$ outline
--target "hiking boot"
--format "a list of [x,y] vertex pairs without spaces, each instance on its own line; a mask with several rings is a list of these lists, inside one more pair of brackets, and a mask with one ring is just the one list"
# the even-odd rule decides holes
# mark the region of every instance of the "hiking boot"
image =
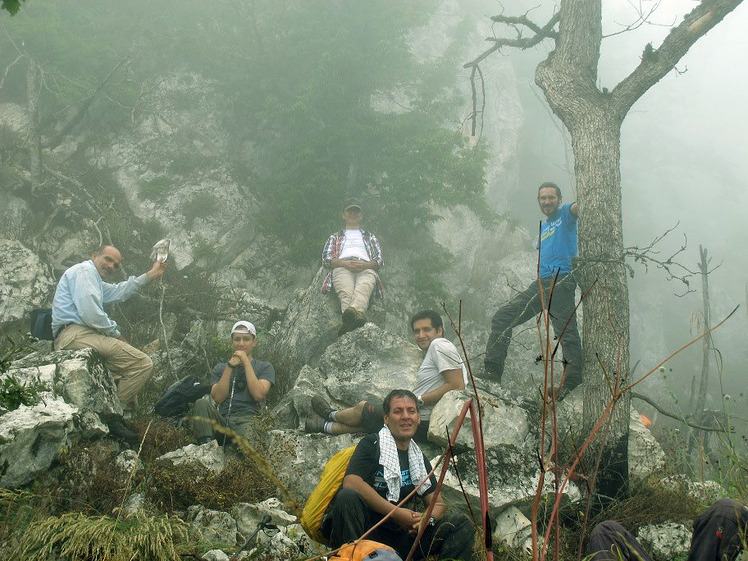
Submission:
[[127,443],[132,447],[138,446],[140,439],[138,436],[128,425],[124,418],[119,415],[113,414],[104,419],[103,419],[107,425],[111,435],[116,438]]
[[320,417],[315,414],[310,414],[306,419],[304,427],[304,431],[310,433],[324,433],[324,426],[326,422],[323,418]]
[[327,402],[321,397],[316,395],[311,398],[311,406],[312,410],[324,420],[330,420],[330,414],[333,410]]

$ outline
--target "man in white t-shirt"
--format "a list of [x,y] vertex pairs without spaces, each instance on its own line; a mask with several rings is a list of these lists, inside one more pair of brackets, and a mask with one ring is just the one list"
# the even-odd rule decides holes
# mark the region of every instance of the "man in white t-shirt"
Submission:
[[[432,310],[424,310],[415,314],[411,319],[411,327],[415,343],[426,353],[418,371],[416,385],[413,391],[416,397],[420,423],[414,439],[419,442],[426,441],[432,411],[436,403],[449,391],[464,389],[467,382],[467,376],[464,362],[454,344],[443,336],[444,332],[442,318],[438,313]],[[312,408],[315,414],[308,417],[305,426],[306,432],[325,432],[330,434],[363,433],[377,432],[383,425],[383,412],[381,402],[371,401],[362,401],[356,406],[340,410],[333,410],[320,396],[314,396],[311,401]]]
[[341,303],[342,325],[338,334],[340,335],[366,324],[365,312],[369,304],[369,300],[375,286],[378,286],[379,296],[383,297],[383,290],[378,272],[383,265],[381,250],[378,240],[374,235],[359,227],[363,216],[361,205],[357,199],[348,199],[343,207],[344,228],[330,236],[323,250],[322,259],[324,267],[330,269],[322,284],[322,291],[327,292],[332,285]]

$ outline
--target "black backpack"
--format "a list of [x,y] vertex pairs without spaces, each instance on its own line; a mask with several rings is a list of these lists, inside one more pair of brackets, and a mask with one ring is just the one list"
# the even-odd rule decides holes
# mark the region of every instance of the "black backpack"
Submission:
[[30,316],[30,332],[35,338],[43,340],[54,340],[54,336],[52,330],[52,312],[51,308],[42,308],[32,310]]
[[211,385],[202,383],[193,376],[186,376],[173,384],[164,392],[155,405],[155,412],[164,417],[175,417],[185,415],[193,402],[210,392]]

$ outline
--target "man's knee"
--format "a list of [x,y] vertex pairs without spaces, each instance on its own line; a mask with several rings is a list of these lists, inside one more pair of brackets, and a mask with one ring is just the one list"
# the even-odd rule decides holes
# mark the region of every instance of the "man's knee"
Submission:
[[333,503],[331,506],[334,511],[352,512],[356,510],[359,506],[364,504],[363,499],[358,491],[354,489],[341,488],[336,495]]
[[199,417],[208,417],[210,414],[213,408],[208,395],[202,397],[194,402],[193,411],[194,416]]

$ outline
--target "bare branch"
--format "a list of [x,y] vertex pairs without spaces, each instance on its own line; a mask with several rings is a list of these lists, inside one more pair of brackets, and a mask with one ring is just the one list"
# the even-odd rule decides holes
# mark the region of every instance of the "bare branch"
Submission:
[[9,72],[13,67],[17,63],[24,58],[23,55],[18,55],[14,61],[7,66],[0,82],[0,91],[2,90],[5,80]]
[[491,37],[486,40],[495,44],[485,51],[475,59],[463,65],[464,68],[474,67],[488,57],[488,56],[502,47],[507,46],[524,50],[532,47],[538,44],[543,40],[548,38],[556,40],[557,32],[553,29],[559,20],[560,15],[557,11],[552,17],[542,28],[532,22],[525,16],[514,17],[508,16],[494,16],[491,18],[494,22],[505,24],[516,29],[516,25],[523,25],[536,33],[532,37],[524,38],[518,29],[517,38],[495,38]]
[[637,29],[646,23],[653,25],[658,25],[671,27],[675,24],[675,20],[668,24],[653,24],[650,20],[650,18],[655,11],[660,7],[661,1],[657,1],[649,10],[645,12],[640,1],[639,6],[634,6],[633,2],[629,2],[635,9],[638,15],[637,19],[633,22],[624,26],[621,30],[615,32],[607,35],[603,35],[603,39],[625,33]]
[[668,411],[663,408],[656,402],[650,398],[642,394],[635,392],[631,392],[631,397],[644,401],[650,405],[663,415],[679,421],[690,427],[704,431],[717,432],[732,432],[732,427],[711,427],[698,425],[689,421],[685,416],[672,412]]
[[724,17],[741,4],[742,0],[703,0],[686,16],[681,24],[673,28],[657,50],[650,47],[645,50],[640,64],[633,72],[616,86],[611,93],[623,117],[628,110],[646,91],[672,70],[695,42],[721,21]]

